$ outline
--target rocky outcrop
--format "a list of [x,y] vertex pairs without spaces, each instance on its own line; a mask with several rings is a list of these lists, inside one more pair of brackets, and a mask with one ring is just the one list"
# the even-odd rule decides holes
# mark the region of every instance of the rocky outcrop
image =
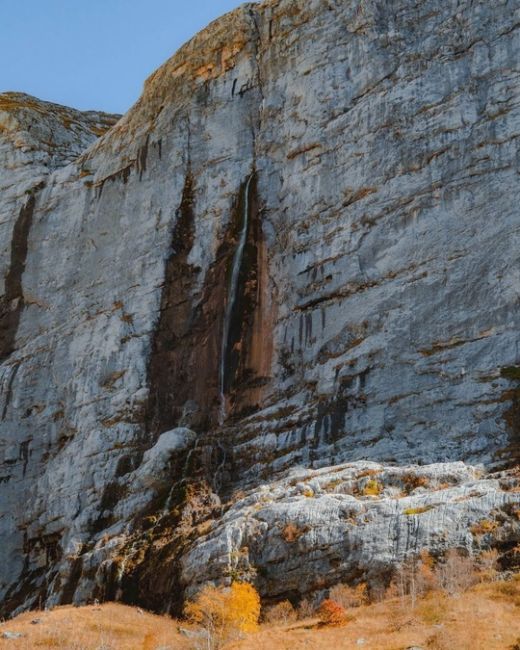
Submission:
[[459,463],[448,463],[423,467],[386,467],[370,462],[357,463],[313,471],[293,471],[283,480],[260,486],[246,494],[239,495],[224,515],[206,526],[210,530],[198,538],[196,543],[182,559],[182,581],[188,593],[193,593],[206,582],[227,579],[255,579],[264,597],[276,600],[288,598],[296,602],[306,595],[322,592],[340,581],[352,583],[366,579],[372,588],[388,586],[396,567],[425,549],[440,557],[449,549],[455,548],[472,556],[491,546],[501,551],[503,569],[519,568],[518,545],[520,541],[520,482],[518,472],[484,476],[481,470]]
[[[400,474],[389,466],[464,461],[498,471],[519,461],[518,252],[518,95],[519,7],[517,3],[425,0],[276,0],[242,6],[199,33],[147,81],[141,99],[123,118],[75,112],[15,94],[0,98],[1,223],[3,295],[0,318],[0,447],[1,473],[0,537],[6,560],[0,570],[0,595],[7,613],[32,604],[115,597],[160,608],[178,605],[184,589],[207,577],[228,579],[229,557],[250,543],[247,516],[262,484],[274,505],[261,505],[252,522],[266,547],[248,563],[267,572],[258,585],[271,598],[282,593],[286,576],[273,577],[272,567],[287,567],[278,532],[263,525],[296,517],[303,527],[317,524],[290,549],[316,553],[316,570],[337,563],[328,580],[352,575],[380,554],[383,565],[402,556],[409,547],[370,545],[369,536],[389,525],[400,537],[412,522],[426,522],[416,544],[470,546],[459,527],[450,525],[445,542],[435,542],[436,512],[459,518],[465,528],[479,518],[499,519],[518,493],[501,489],[498,477],[482,479],[483,497],[466,499],[467,488],[452,488],[428,496],[429,512],[408,518],[395,498],[360,503],[353,494],[281,497],[289,471],[313,472],[362,460],[384,463],[377,471]],[[351,532],[341,518],[350,506],[354,517],[382,519]],[[360,546],[350,561],[343,552],[326,554],[342,538]],[[299,592],[316,587],[315,577],[295,572]],[[195,568],[200,559],[216,558],[215,566]],[[336,521],[327,541],[322,522]],[[514,541],[515,513],[505,525]],[[246,491],[246,501],[235,501],[237,489]],[[419,495],[409,508],[423,508]],[[425,472],[450,472],[450,465]]]

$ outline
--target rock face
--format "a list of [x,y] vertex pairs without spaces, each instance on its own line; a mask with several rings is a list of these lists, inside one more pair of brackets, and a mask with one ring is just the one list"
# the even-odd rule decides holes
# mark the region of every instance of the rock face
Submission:
[[202,535],[182,560],[182,581],[189,595],[205,582],[218,580],[222,577],[248,579],[253,575],[262,593],[272,598],[298,599],[307,594],[322,591],[340,580],[351,582],[362,577],[375,587],[391,577],[393,567],[424,548],[438,555],[451,548],[464,549],[469,554],[492,545],[502,551],[502,559],[512,566],[519,566],[514,550],[520,536],[520,497],[518,493],[518,475],[507,473],[484,477],[481,472],[460,462],[417,467],[384,467],[374,463],[362,462],[314,471],[295,470],[286,479],[262,486],[237,499],[210,531]]
[[[461,460],[499,470],[519,463],[520,420],[518,171],[520,4],[513,0],[490,3],[471,0],[273,0],[241,7],[198,34],[146,82],[142,98],[122,119],[53,106],[18,94],[0,95],[1,228],[0,399],[0,537],[5,559],[0,568],[0,593],[5,613],[39,602],[56,603],[118,597],[159,609],[178,606],[184,588],[191,590],[204,579],[229,579],[235,556],[257,539],[261,546],[244,563],[268,598],[318,588],[315,577],[284,563],[315,552],[314,572],[329,562],[327,582],[360,575],[375,558],[386,566],[425,545],[434,549],[455,545],[473,548],[467,528],[483,518],[500,519],[504,554],[519,537],[516,483],[505,490],[496,474],[475,485],[474,469],[449,464]],[[405,471],[389,465],[449,463],[424,470],[427,477],[459,472],[456,486],[412,499],[410,508],[430,508],[420,515],[403,516],[396,494],[368,504],[345,492],[309,497],[292,495],[286,474],[297,469],[319,483],[338,465],[342,482],[365,467],[394,477]],[[274,524],[292,520],[303,533],[287,551]],[[388,528],[394,536],[371,545],[370,536]],[[343,465],[366,459],[383,465]],[[294,570],[291,580],[271,567]],[[451,523],[442,537],[438,517]],[[365,521],[352,533],[348,519]]]

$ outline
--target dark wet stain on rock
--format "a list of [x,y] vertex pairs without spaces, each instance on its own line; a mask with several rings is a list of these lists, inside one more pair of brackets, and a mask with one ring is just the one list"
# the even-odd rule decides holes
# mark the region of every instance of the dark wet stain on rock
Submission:
[[147,136],[144,144],[139,148],[136,162],[137,170],[139,174],[139,180],[142,180],[143,173],[146,171],[147,166],[147,162],[149,142],[149,136]]
[[[42,588],[47,567],[42,567],[31,571],[26,568],[22,573],[18,581],[6,592],[0,605],[0,618],[4,619],[9,617],[13,611],[22,606],[26,605],[27,601],[31,598],[35,607],[46,601],[46,595]],[[41,592],[41,601],[34,595]]]
[[357,374],[342,377],[335,395],[327,400],[323,400],[318,403],[316,418],[314,422],[312,445],[310,457],[314,459],[314,450],[324,444],[334,444],[346,434],[346,417],[348,412],[356,408],[362,408],[366,403],[366,396],[364,391],[368,369]]
[[19,363],[12,367],[6,389],[6,395],[1,417],[2,420],[4,420],[6,416],[7,410],[11,402],[12,394],[12,387],[17,373],[20,366]]
[[128,493],[128,485],[120,483],[116,480],[108,483],[105,488],[102,495],[99,507],[100,516],[96,520],[91,522],[91,531],[96,533],[110,526],[114,519],[113,513],[117,505]]
[[[208,519],[220,515],[220,503],[209,487],[203,483],[180,482],[171,496],[169,510],[165,513],[161,504],[159,513],[153,514],[142,520],[135,532],[138,539],[145,534],[148,542],[144,553],[136,553],[130,540],[127,550],[123,549],[121,556],[126,557],[124,574],[119,578],[105,581],[96,597],[102,600],[113,598],[119,593],[121,600],[127,604],[144,606],[156,612],[180,615],[182,611],[184,589],[180,581],[180,559],[195,537],[200,533],[199,526],[204,526]],[[117,571],[112,571],[113,579]]]
[[62,531],[50,533],[42,533],[29,537],[26,530],[24,531],[23,546],[20,551],[24,558],[24,566],[19,578],[6,593],[0,605],[0,617],[6,617],[17,608],[31,600],[33,607],[41,606],[47,599],[49,587],[57,573],[51,570],[53,565],[57,563],[63,556],[63,551],[61,545]]
[[150,394],[145,416],[148,433],[158,434],[176,426],[181,418],[184,403],[189,400],[195,376],[195,383],[204,371],[203,367],[192,366],[191,358],[197,351],[191,348],[200,333],[196,331],[196,322],[202,319],[206,305],[196,304],[192,297],[193,287],[200,270],[187,261],[194,242],[194,195],[193,180],[190,170],[186,176],[181,202],[172,235],[170,255],[166,263],[164,284],[162,292],[159,318],[154,335],[148,370]]
[[131,454],[127,454],[120,457],[117,464],[115,476],[118,478],[126,475],[130,473],[136,469],[136,458]]
[[[240,228],[245,217],[244,212],[245,204],[249,206],[247,238],[240,269],[236,297],[231,315],[228,339],[223,347],[225,356],[223,389],[228,403],[227,415],[233,419],[260,408],[265,386],[269,383],[271,361],[273,353],[272,347],[274,316],[270,299],[271,289],[269,281],[267,250],[263,235],[257,188],[256,173],[249,185],[249,197],[245,196],[247,181],[242,186],[234,216],[235,230]],[[227,278],[226,287],[229,292],[229,278],[232,271],[230,258],[227,265]]]
[[[195,237],[194,212],[194,180],[188,172],[172,236],[171,253],[166,265],[164,286],[162,293],[159,319],[154,336],[148,370],[150,394],[146,416],[146,429],[153,437],[176,426],[188,426],[199,432],[207,431],[218,424],[220,405],[220,359],[222,351],[222,332],[226,299],[233,256],[238,240],[243,207],[245,182],[242,187],[228,226],[224,232],[214,261],[207,271],[202,289],[195,291],[201,269],[187,262]],[[225,386],[233,404],[237,403],[238,392],[249,390],[256,380],[254,356],[266,347],[264,342],[255,349],[254,343],[262,338],[259,332],[254,333],[255,310],[259,303],[258,288],[258,252],[259,222],[255,189],[252,183],[251,209],[252,217],[239,280],[238,295],[233,313],[227,349]]]
[[503,412],[503,416],[509,436],[509,443],[507,447],[499,452],[498,455],[504,467],[510,467],[520,462],[520,367],[516,366],[509,366],[501,369],[500,373],[503,378],[511,382],[512,386],[502,394],[500,401],[505,402],[509,402],[509,408]]
[[108,176],[104,178],[96,185],[97,189],[97,199],[100,200],[103,190],[104,186],[107,181],[111,182],[122,181],[124,185],[126,185],[130,176],[131,171],[133,167],[134,163],[130,163],[130,164]]
[[36,200],[33,192],[22,207],[15,224],[12,236],[10,266],[5,281],[5,292],[0,301],[0,363],[6,359],[14,352],[16,336],[21,314],[25,306],[23,293],[22,278],[25,268],[28,249],[28,241]]
[[79,556],[73,560],[72,566],[66,582],[62,588],[60,602],[61,605],[71,604],[83,572],[83,557]]
[[23,462],[23,477],[25,475],[30,454],[30,440],[20,442],[19,451],[19,460]]
[[[257,262],[256,238],[251,236],[252,226],[252,216],[257,211],[252,199],[255,194],[255,180],[253,176],[252,182],[242,186],[236,211],[236,219],[239,231],[247,224],[245,246],[239,272],[235,298],[230,316],[230,324],[228,336],[222,347],[224,372],[223,383],[223,389],[225,393],[229,393],[235,381],[241,356],[240,343],[244,334],[244,330],[248,330],[248,318],[256,305]],[[226,302],[231,301],[230,290],[230,277],[233,271],[230,267],[227,273],[227,289]],[[246,285],[250,283],[249,289],[246,293]],[[247,208],[249,214],[244,214]]]

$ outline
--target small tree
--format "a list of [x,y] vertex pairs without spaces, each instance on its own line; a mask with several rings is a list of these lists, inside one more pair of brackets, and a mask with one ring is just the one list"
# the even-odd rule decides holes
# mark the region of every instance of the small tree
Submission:
[[400,566],[389,591],[389,595],[392,594],[398,595],[402,600],[406,596],[410,596],[411,608],[414,609],[418,598],[436,587],[437,580],[433,570],[434,560],[428,552],[424,550],[417,556],[410,557]]
[[418,594],[423,595],[437,588],[437,581],[434,570],[434,566],[435,564],[434,559],[427,550],[422,550],[419,557],[420,557],[419,565],[417,575]]
[[194,599],[186,604],[184,611],[186,618],[202,628],[205,634],[205,640],[199,645],[209,650],[219,650],[228,641],[244,633],[255,631],[258,627],[258,620],[260,613],[260,599],[258,593],[252,585],[244,583],[233,583],[231,587],[224,589],[208,586],[204,587]]
[[231,626],[235,628],[240,632],[245,633],[253,632],[257,630],[261,607],[259,594],[251,584],[236,582],[232,584],[229,594],[229,603],[228,620]]
[[277,623],[287,624],[296,620],[297,616],[296,611],[289,600],[284,600],[268,609],[264,617],[265,622],[272,624]]
[[368,602],[368,592],[366,583],[362,583],[354,587],[341,583],[331,588],[329,594],[330,599],[336,602],[346,609],[358,607]]
[[444,560],[437,565],[436,575],[441,588],[451,595],[454,595],[465,591],[476,583],[475,562],[469,557],[465,557],[460,552],[455,549],[451,549],[444,555]]
[[298,607],[297,613],[298,619],[302,620],[304,619],[311,618],[315,613],[315,607],[312,602],[308,599],[303,599],[300,603]]
[[211,586],[205,586],[198,594],[194,600],[187,603],[184,609],[184,613],[186,618],[203,629],[206,637],[204,642],[199,645],[202,649],[204,646],[208,650],[218,650],[225,641],[227,617],[227,605],[228,597],[224,591]]
[[491,581],[496,579],[497,573],[499,555],[497,549],[491,549],[483,551],[479,556],[478,559],[479,578],[484,581]]

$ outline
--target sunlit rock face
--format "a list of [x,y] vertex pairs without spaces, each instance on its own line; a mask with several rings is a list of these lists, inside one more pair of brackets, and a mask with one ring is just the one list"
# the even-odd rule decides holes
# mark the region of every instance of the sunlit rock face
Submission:
[[477,469],[460,462],[415,466],[390,467],[367,461],[358,462],[315,470],[295,469],[281,480],[262,485],[239,495],[226,512],[209,526],[200,529],[197,541],[181,559],[181,579],[188,596],[194,594],[205,582],[226,579],[254,579],[264,597],[274,600],[289,598],[296,601],[311,594],[321,594],[340,580],[349,583],[361,579],[365,579],[373,590],[387,587],[396,566],[420,551],[426,551],[438,558],[451,548],[470,555],[492,546],[500,552],[502,568],[519,570],[520,564],[515,548],[520,538],[520,497],[517,491],[519,477],[513,473],[503,472],[487,476]]
[[[230,579],[227,560],[242,546],[229,542],[224,511],[240,517],[237,489],[252,494],[298,468],[306,472],[363,460],[402,465],[463,461],[497,469],[518,463],[520,430],[518,146],[520,123],[518,69],[520,4],[446,0],[281,0],[245,5],[210,25],[147,80],[141,99],[123,118],[73,111],[18,94],[0,95],[0,205],[2,297],[0,319],[0,539],[6,560],[0,567],[0,592],[5,613],[39,603],[82,602],[90,598],[120,598],[159,609],[174,608],[203,579]],[[282,597],[285,577],[265,568],[272,559],[268,549],[253,560],[259,586],[267,597]],[[359,553],[366,559],[381,556],[391,564],[424,543],[435,550],[435,535],[412,532],[405,546]],[[497,514],[492,490],[503,490],[490,479],[484,500],[472,514],[457,504],[463,522]],[[323,518],[332,505],[318,498],[300,517]],[[502,551],[507,552],[519,531],[512,505]],[[327,544],[325,526],[305,539],[305,553]],[[351,573],[336,557],[329,566],[329,583]],[[300,594],[318,587],[302,566]],[[215,557],[221,569],[196,571],[197,562]],[[498,541],[474,536],[464,542],[467,549]],[[460,545],[459,529],[448,532],[449,544]],[[513,485],[499,507],[519,497]]]

